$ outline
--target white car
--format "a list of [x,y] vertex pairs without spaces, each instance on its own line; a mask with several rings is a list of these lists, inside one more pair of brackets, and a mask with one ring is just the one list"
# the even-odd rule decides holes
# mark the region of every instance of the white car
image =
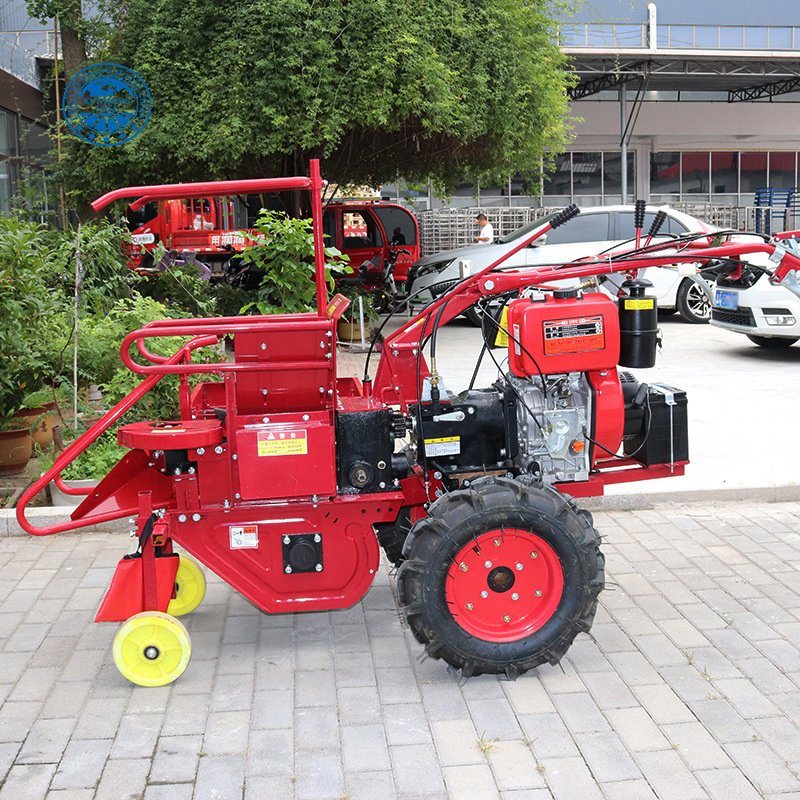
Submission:
[[796,273],[789,273],[781,285],[772,285],[769,276],[754,264],[743,267],[741,279],[733,280],[722,273],[716,277],[711,323],[715,326],[745,335],[755,344],[763,348],[776,349],[789,347],[800,339],[800,289]]
[[[634,238],[634,206],[585,207],[578,216],[517,253],[501,265],[500,269],[566,262],[596,254]],[[472,274],[487,266],[516,245],[520,238],[533,232],[550,220],[546,217],[522,227],[488,245],[475,245],[439,253],[422,258],[410,268],[407,286],[414,305],[424,304],[445,291],[461,279],[461,262],[470,262]],[[657,298],[659,309],[677,310],[683,319],[692,323],[706,323],[710,317],[710,284],[706,291],[697,281],[695,268],[683,266],[679,269],[668,267],[642,270],[639,276],[653,282],[652,292]],[[717,229],[691,216],[666,207],[667,218],[656,241],[663,241],[666,236],[678,236],[690,233],[714,233]],[[644,224],[645,237],[659,208],[647,207]],[[468,312],[467,316],[475,322],[476,314]]]

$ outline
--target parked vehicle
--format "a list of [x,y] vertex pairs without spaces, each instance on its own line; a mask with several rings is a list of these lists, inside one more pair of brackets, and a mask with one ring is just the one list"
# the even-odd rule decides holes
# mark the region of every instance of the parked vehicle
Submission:
[[[222,278],[233,269],[234,275],[240,272],[231,263],[249,242],[248,227],[261,205],[259,198],[250,196],[247,203],[231,198],[198,197],[150,202],[128,213],[128,219],[133,244],[129,254],[129,267],[141,271],[159,270],[153,259],[153,253],[160,242],[169,251],[179,255],[191,253],[210,268],[214,277]],[[413,214],[403,206],[385,201],[334,200],[327,204],[323,216],[323,228],[326,244],[336,247],[349,257],[349,264],[357,272],[362,265],[374,271],[377,279],[384,273],[386,263],[392,256],[394,279],[400,289],[404,286],[409,268],[420,256],[418,224]]]
[[[620,206],[584,208],[572,225],[552,231],[511,257],[503,264],[504,269],[566,262],[597,254],[634,238],[634,206]],[[423,305],[462,279],[462,262],[470,262],[473,274],[513,248],[525,236],[548,224],[550,216],[525,225],[490,245],[471,246],[439,253],[423,258],[411,268],[407,285],[410,294],[420,293],[411,302]],[[644,276],[651,282],[660,309],[675,310],[689,323],[707,323],[710,317],[710,283],[705,289],[700,285],[696,267],[684,265],[679,268],[649,268]],[[711,236],[717,229],[698,219],[673,209],[665,209],[667,217],[660,234],[654,241],[663,241],[663,237],[708,232]],[[616,275],[605,283],[606,290],[614,296],[623,279]],[[646,207],[644,229],[648,229],[659,209]],[[471,310],[466,314],[473,322],[477,321],[476,313]],[[703,238],[697,244],[708,244],[709,240]]]
[[[787,276],[781,285],[773,285],[766,269],[775,266],[765,259],[751,258],[746,266],[739,270],[721,272],[716,278],[711,323],[716,326],[744,335],[753,343],[765,349],[785,349],[800,340],[800,287],[794,274]],[[796,253],[800,253],[797,240],[781,233],[781,238],[786,237],[783,244]]]

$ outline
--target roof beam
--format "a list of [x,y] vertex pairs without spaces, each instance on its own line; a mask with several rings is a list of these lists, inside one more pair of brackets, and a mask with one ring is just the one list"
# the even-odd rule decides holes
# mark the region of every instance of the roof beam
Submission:
[[613,88],[631,77],[643,75],[644,62],[638,62],[627,66],[622,70],[617,70],[613,72],[608,72],[590,80],[582,82],[568,90],[568,95],[571,100],[579,100],[596,93]]
[[732,90],[728,92],[728,103],[743,102],[751,101],[767,97],[771,99],[772,97],[797,91],[800,91],[800,77],[795,77],[790,79],[772,83]]

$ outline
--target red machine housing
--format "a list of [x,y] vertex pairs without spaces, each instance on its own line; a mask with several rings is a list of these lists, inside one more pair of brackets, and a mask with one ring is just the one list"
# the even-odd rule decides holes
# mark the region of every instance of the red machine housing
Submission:
[[509,367],[514,374],[521,377],[614,369],[619,361],[619,323],[617,307],[607,296],[597,293],[580,294],[576,292],[561,292],[572,296],[555,297],[543,294],[536,298],[521,298],[508,303]]

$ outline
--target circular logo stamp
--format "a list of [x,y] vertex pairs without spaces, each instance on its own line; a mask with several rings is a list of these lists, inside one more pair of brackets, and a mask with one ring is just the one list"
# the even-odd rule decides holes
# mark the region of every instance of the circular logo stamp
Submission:
[[91,64],[77,72],[66,85],[63,100],[63,114],[68,127],[77,137],[90,144],[105,147],[120,146],[132,140],[142,132],[148,123],[152,109],[152,97],[147,85],[139,73],[123,65],[111,62]]

